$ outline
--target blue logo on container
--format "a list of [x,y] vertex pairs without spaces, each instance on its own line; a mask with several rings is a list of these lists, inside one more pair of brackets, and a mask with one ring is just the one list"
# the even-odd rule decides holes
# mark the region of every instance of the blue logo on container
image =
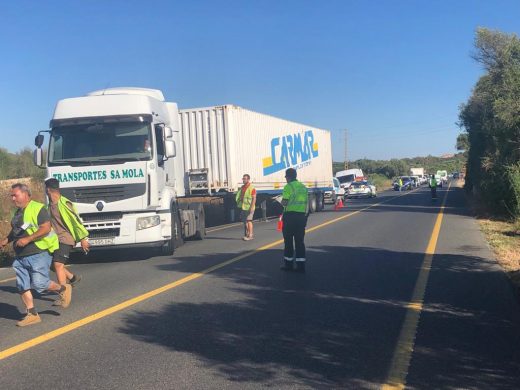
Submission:
[[298,133],[281,137],[276,137],[271,140],[271,156],[263,159],[263,172],[264,176],[292,167],[297,169],[310,164],[312,159],[318,157],[318,144],[314,142],[313,130],[308,130],[303,133]]

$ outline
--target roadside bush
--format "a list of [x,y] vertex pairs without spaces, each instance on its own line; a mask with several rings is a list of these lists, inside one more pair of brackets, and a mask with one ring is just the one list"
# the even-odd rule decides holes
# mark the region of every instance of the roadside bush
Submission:
[[520,219],[520,163],[507,167],[507,176],[507,183],[509,187],[508,198],[507,196],[506,201],[509,206],[509,210],[513,217],[513,218]]
[[368,177],[369,179],[376,187],[379,190],[387,189],[392,187],[392,180],[385,176],[386,175],[380,174],[375,173],[373,174],[369,174]]

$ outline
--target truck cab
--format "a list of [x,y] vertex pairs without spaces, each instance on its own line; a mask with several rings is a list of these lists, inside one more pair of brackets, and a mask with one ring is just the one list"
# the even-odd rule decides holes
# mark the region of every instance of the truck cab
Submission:
[[[92,247],[112,248],[125,246],[160,247],[167,253],[172,253],[175,245],[179,245],[183,237],[196,235],[195,220],[204,218],[199,209],[183,213],[176,199],[185,195],[183,162],[179,130],[177,104],[165,102],[162,93],[158,90],[139,88],[115,88],[91,92],[86,96],[60,100],[57,104],[48,130],[40,131],[35,140],[35,164],[44,166],[42,148],[45,133],[49,134],[47,161],[47,176],[56,178],[60,183],[61,193],[75,204],[87,230]],[[199,233],[203,225],[198,222]]]

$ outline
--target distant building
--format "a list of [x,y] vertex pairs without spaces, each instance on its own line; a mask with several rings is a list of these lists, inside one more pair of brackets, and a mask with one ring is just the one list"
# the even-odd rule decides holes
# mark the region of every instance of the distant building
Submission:
[[444,159],[452,158],[455,157],[455,154],[451,153],[452,154],[448,153],[444,153],[446,154],[442,154],[440,157]]

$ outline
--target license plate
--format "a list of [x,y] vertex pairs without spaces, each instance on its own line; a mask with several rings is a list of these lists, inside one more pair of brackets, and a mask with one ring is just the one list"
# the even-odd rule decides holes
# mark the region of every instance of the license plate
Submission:
[[113,245],[114,243],[114,238],[104,238],[100,239],[89,239],[89,242],[91,246],[100,246]]

